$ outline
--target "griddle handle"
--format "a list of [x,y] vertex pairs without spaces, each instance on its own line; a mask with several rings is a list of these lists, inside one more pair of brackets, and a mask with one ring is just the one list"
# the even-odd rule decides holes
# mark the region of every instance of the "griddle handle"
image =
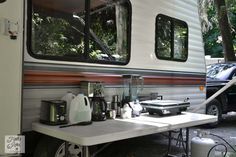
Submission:
[[158,95],[157,98],[157,100],[163,100],[163,96],[162,95]]

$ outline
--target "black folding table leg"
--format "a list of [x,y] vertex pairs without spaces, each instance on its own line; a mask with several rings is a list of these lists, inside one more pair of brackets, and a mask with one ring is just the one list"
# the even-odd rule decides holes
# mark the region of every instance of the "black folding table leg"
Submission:
[[171,148],[172,136],[171,131],[167,132],[169,133],[168,136],[168,147],[166,157],[168,157],[171,150]]
[[186,156],[189,157],[189,128],[186,128]]

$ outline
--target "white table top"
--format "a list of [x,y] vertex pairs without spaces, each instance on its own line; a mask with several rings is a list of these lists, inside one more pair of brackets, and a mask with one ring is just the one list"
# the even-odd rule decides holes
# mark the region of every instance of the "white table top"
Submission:
[[125,139],[158,133],[176,129],[190,127],[210,123],[214,122],[218,119],[214,116],[206,115],[203,114],[189,113],[186,112],[179,115],[164,117],[159,117],[156,115],[152,115],[145,114],[139,117],[128,119],[121,119],[109,120],[98,122],[93,122],[92,125],[82,126],[74,126],[63,128],[59,128],[59,126],[52,126],[39,123],[33,123],[31,128],[35,131],[54,137],[70,142],[74,143],[79,145],[88,146],[120,140]]

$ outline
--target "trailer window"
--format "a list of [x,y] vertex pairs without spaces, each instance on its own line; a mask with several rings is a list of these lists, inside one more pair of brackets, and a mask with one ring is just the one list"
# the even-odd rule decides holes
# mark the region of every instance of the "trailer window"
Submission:
[[[130,4],[128,0],[111,0],[107,1],[99,0],[90,0],[90,10],[85,8],[85,0],[30,0],[30,9],[29,18],[33,19],[29,23],[29,32],[28,32],[30,39],[28,42],[29,53],[34,57],[40,59],[74,61],[94,63],[117,64],[128,64],[130,53],[130,35],[131,15]],[[85,49],[85,36],[89,36],[89,48]],[[90,13],[87,22],[85,17],[86,12]],[[84,29],[87,24],[90,29]]]
[[156,43],[155,48],[156,56],[160,59],[178,61],[186,61],[188,56],[188,27],[186,22],[160,14],[156,17]]

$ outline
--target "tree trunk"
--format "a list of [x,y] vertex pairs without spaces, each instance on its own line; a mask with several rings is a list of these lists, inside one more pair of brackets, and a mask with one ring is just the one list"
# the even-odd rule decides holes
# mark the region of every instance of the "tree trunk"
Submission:
[[226,62],[231,61],[235,61],[236,59],[233,46],[232,33],[231,35],[230,27],[228,19],[227,11],[225,3],[225,0],[214,0],[218,16],[218,20],[221,33],[223,43],[223,47],[225,59]]
[[127,48],[127,44],[126,46],[127,40],[127,22],[126,18],[127,16],[127,12],[125,8],[124,7],[124,6],[117,4],[116,7],[116,18],[117,22],[116,20],[117,34],[117,41],[116,48],[117,54],[121,55],[122,57],[125,53],[126,55]]

